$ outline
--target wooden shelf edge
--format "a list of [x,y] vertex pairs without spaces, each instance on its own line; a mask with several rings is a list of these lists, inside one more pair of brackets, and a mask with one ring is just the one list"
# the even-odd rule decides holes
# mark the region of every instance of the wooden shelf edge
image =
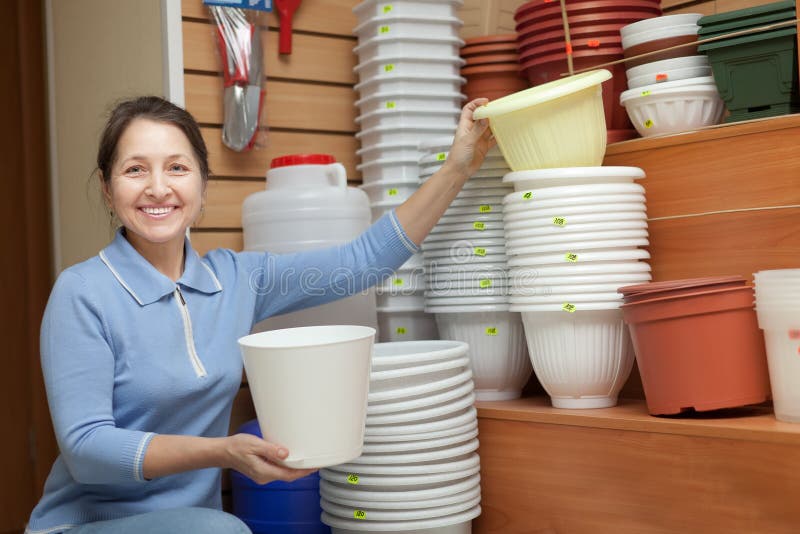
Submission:
[[710,415],[696,414],[677,417],[655,417],[648,414],[644,400],[635,399],[620,399],[619,404],[613,408],[586,410],[571,410],[552,408],[548,397],[530,397],[509,401],[477,402],[478,419],[491,419],[548,424],[679,435],[800,445],[800,424],[785,423],[776,420],[770,407],[758,406],[715,412]]
[[800,114],[789,115],[722,124],[684,133],[657,137],[641,138],[609,144],[606,151],[607,156],[629,153],[721,139],[744,135],[748,135],[791,128],[800,128]]

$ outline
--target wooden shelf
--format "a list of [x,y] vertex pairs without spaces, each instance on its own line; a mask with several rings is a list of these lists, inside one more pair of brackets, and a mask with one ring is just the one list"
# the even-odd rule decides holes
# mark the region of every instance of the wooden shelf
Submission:
[[621,399],[616,407],[602,409],[580,410],[571,410],[552,408],[548,397],[532,397],[509,401],[477,402],[478,418],[596,428],[677,435],[741,440],[800,445],[800,424],[785,423],[775,420],[771,406],[756,406],[702,413],[683,414],[679,416],[657,417],[649,415],[644,401],[637,399]]

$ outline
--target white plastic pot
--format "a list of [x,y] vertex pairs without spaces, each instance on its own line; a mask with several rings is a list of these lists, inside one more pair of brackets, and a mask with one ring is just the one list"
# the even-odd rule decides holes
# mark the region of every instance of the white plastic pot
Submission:
[[514,247],[506,247],[506,253],[510,256],[548,254],[562,252],[566,253],[570,252],[585,251],[618,250],[639,247],[644,247],[649,245],[649,241],[646,237],[644,238],[620,239],[596,241],[580,241],[568,243],[551,243],[527,246],[518,248]]
[[391,13],[384,16],[379,16],[368,19],[353,29],[353,33],[363,42],[373,37],[389,36],[403,38],[412,38],[432,36],[443,37],[457,37],[463,22],[455,16],[443,17],[431,17],[415,15],[399,15]]
[[505,234],[502,230],[478,230],[473,228],[472,230],[461,231],[443,232],[435,234],[430,234],[423,242],[423,248],[427,245],[432,245],[439,242],[446,241],[451,241],[477,239],[482,239],[503,238]]
[[404,201],[419,189],[418,183],[412,182],[399,182],[391,180],[386,180],[368,183],[360,186],[367,194],[371,203],[383,201]]
[[646,176],[642,169],[635,167],[607,166],[602,167],[594,166],[584,167],[553,168],[513,172],[506,174],[503,179],[504,183],[511,184],[516,191],[536,190],[543,188],[563,186],[620,183],[630,183]]
[[602,222],[610,222],[636,220],[647,220],[646,209],[644,203],[627,203],[618,205],[607,205],[605,210],[592,213],[589,209],[585,209],[541,210],[538,217],[531,217],[524,214],[506,214],[504,222],[504,229],[508,232],[518,230],[524,230],[545,227],[556,227],[560,228],[575,224]]
[[[421,139],[439,136],[447,132],[451,132],[454,128],[446,127],[424,127],[398,129],[393,127],[386,127],[383,126],[367,130],[363,130],[355,134],[356,138],[360,140],[363,146],[371,146],[381,144],[406,144],[415,142]],[[414,163],[419,167],[415,159]]]
[[626,38],[639,33],[657,30],[667,27],[686,24],[696,24],[703,15],[696,13],[683,13],[681,14],[660,16],[639,21],[623,26],[620,30],[620,36]]
[[579,251],[562,254],[546,254],[520,255],[509,258],[508,262],[509,268],[521,267],[567,266],[570,270],[585,263],[602,262],[616,262],[628,260],[632,261],[650,259],[650,254],[646,250],[633,248],[615,250],[599,251]]
[[506,246],[512,249],[518,249],[530,246],[539,246],[553,244],[560,244],[570,248],[572,243],[584,241],[595,242],[610,240],[627,239],[646,239],[648,236],[647,228],[642,229],[601,232],[583,233],[568,233],[543,236],[535,236],[524,238],[506,240]]
[[364,63],[375,58],[388,56],[407,57],[418,57],[455,58],[459,57],[459,51],[465,42],[456,37],[447,37],[431,36],[410,38],[406,37],[395,37],[384,34],[361,42],[353,50],[358,56],[359,63]]
[[487,235],[492,235],[488,232],[503,232],[505,228],[501,217],[496,217],[492,219],[480,218],[463,217],[459,220],[445,223],[440,220],[438,224],[431,230],[430,236],[448,236],[448,240],[451,234],[458,232],[465,232],[470,233],[474,232],[476,236],[480,233],[487,232]]
[[[367,488],[379,486],[414,489],[421,489],[465,478],[479,472],[479,466],[476,462],[474,466],[459,471],[421,475],[358,475],[358,486]],[[348,479],[349,474],[322,468],[319,472],[321,479],[340,485],[352,484]],[[477,429],[477,422],[471,427]]]
[[371,359],[375,329],[361,326],[318,326],[262,332],[238,339],[246,372],[260,426],[266,439],[287,447],[290,455],[281,463],[292,468],[316,468],[347,462],[360,455],[363,442]]
[[358,165],[357,169],[361,171],[366,180],[371,184],[377,181],[402,181],[413,182],[418,179],[418,167],[412,159],[405,160],[401,159],[383,159],[370,162],[372,163]]
[[384,0],[363,0],[352,9],[361,24],[372,18],[386,16],[420,16],[441,18],[442,17],[456,17],[459,7],[463,5],[463,0],[404,0],[400,2],[388,2]]
[[368,98],[383,93],[412,92],[433,92],[444,94],[459,93],[462,85],[466,82],[464,78],[457,76],[398,76],[385,74],[371,78],[356,85],[354,89],[359,92],[360,98]]
[[[367,98],[362,98],[355,103],[362,115],[381,110],[391,110],[402,111],[410,109],[425,110],[432,110],[458,108],[462,106],[465,96],[459,92],[446,93],[425,91],[402,91],[393,93],[387,92],[375,94]],[[419,154],[416,143],[414,147]]]
[[435,318],[423,311],[381,311],[377,312],[378,324],[378,339],[382,342],[421,340],[434,340],[439,338],[437,326],[435,322]]
[[424,306],[424,298],[421,292],[408,294],[404,293],[379,293],[375,296],[378,309],[383,311],[402,310],[421,310]]
[[380,126],[387,127],[406,128],[429,127],[456,128],[461,111],[457,106],[435,110],[418,109],[398,110],[378,110],[356,118],[356,122],[363,129],[375,128]]
[[632,203],[638,202],[643,203],[647,202],[643,194],[608,194],[610,195],[583,196],[571,197],[563,199],[548,199],[536,201],[532,201],[526,204],[518,203],[504,205],[503,209],[505,213],[523,213],[534,214],[546,209],[569,209],[579,206],[592,206],[596,208],[596,211],[601,211],[604,206],[609,204]]
[[598,183],[592,184],[559,186],[509,192],[504,198],[503,203],[508,206],[517,205],[538,205],[542,202],[551,202],[555,201],[568,202],[575,198],[579,198],[614,195],[645,194],[644,186],[634,183]]
[[647,74],[629,78],[628,87],[632,89],[654,84],[688,79],[702,77],[707,77],[712,75],[712,70],[710,65],[705,66],[667,69],[651,74]]
[[658,21],[656,22],[651,22],[649,26],[635,27],[636,23],[621,28],[621,44],[623,49],[627,49],[642,44],[652,41],[688,35],[696,35],[700,29],[697,22],[702,15],[698,14],[681,14],[677,15],[669,15],[647,19],[648,21]]
[[[470,380],[454,388],[432,395],[410,399],[404,399],[389,403],[382,403],[378,405],[372,405],[368,406],[368,416],[372,415],[393,414],[411,410],[418,410],[425,409],[440,404],[450,402],[463,397],[473,392],[474,388],[474,384]],[[426,448],[419,444],[413,445],[406,444],[398,445],[398,450],[409,450],[415,448]],[[385,448],[380,450],[364,450],[365,453],[392,452],[391,450]],[[391,444],[385,446],[391,448]]]
[[382,56],[374,58],[358,65],[354,69],[362,82],[381,75],[392,74],[399,76],[413,75],[442,76],[446,75],[453,76],[458,76],[465,60],[458,58],[437,58],[415,57]]
[[509,268],[509,276],[513,281],[527,276],[533,279],[540,277],[571,276],[600,275],[624,273],[648,273],[652,270],[647,262],[633,260],[626,254],[620,260],[589,263],[573,263],[531,268],[522,266]]
[[643,217],[639,219],[601,222],[569,224],[565,222],[563,226],[552,224],[541,227],[536,227],[504,230],[504,234],[507,240],[527,239],[533,237],[537,237],[548,240],[570,240],[572,234],[587,235],[598,233],[639,231],[648,229],[647,219]]
[[380,391],[370,391],[368,399],[370,404],[379,404],[385,402],[393,402],[403,399],[407,399],[430,395],[456,387],[472,379],[472,371],[468,368],[459,372],[437,380],[429,380],[420,384],[399,387],[394,389],[385,388]]

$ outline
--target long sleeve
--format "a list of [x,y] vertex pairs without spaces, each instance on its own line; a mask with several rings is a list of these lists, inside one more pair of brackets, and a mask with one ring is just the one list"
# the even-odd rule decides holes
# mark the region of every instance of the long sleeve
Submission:
[[41,332],[41,360],[55,432],[63,458],[71,476],[79,483],[99,484],[143,482],[142,461],[146,447],[153,433],[117,428],[112,410],[115,369],[114,352],[102,314],[93,300],[87,283],[80,275],[67,271],[59,277],[53,290],[44,315]]
[[419,249],[406,235],[393,211],[381,218],[356,239],[340,246],[291,254],[278,254],[247,252],[239,254],[241,262],[253,266],[249,276],[250,289],[256,292],[255,323],[268,317],[322,304],[357,293],[375,285],[389,276]]

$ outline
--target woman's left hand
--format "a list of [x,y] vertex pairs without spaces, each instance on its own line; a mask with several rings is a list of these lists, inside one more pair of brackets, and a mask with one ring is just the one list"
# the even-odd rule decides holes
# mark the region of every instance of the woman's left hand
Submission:
[[487,98],[479,98],[470,102],[463,107],[458,126],[454,137],[454,141],[447,159],[444,165],[454,171],[468,177],[473,175],[481,166],[488,150],[496,144],[491,132],[487,118],[473,121],[473,112],[479,107],[489,102]]

